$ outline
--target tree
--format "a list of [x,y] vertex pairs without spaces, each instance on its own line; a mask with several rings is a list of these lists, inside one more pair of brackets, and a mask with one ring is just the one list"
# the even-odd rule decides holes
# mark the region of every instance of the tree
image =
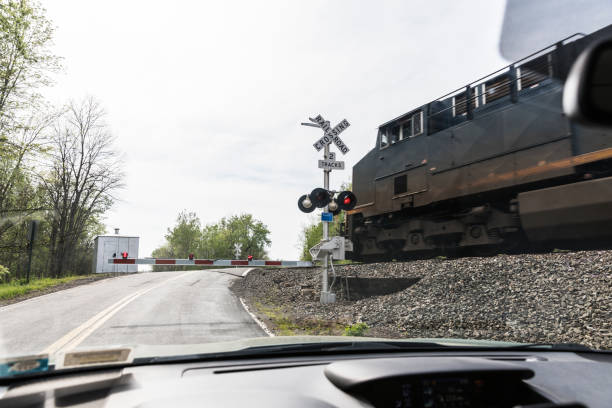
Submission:
[[38,160],[45,151],[45,132],[55,116],[49,115],[38,117],[32,117],[30,121],[19,129],[12,141],[0,142],[0,261],[12,271],[17,278],[23,265],[23,254],[27,245],[27,224],[32,218],[41,219],[45,209],[44,196],[36,180],[34,163]]
[[270,232],[267,227],[262,222],[257,220],[250,214],[233,215],[228,218],[222,218],[219,223],[211,228],[205,229],[203,233],[203,244],[205,249],[207,245],[212,245],[215,258],[219,258],[230,259],[234,258],[235,244],[240,244],[242,259],[251,254],[256,259],[263,259],[267,256],[265,248],[271,244],[269,237]]
[[[43,99],[38,92],[40,88],[50,83],[49,74],[60,69],[59,59],[50,52],[53,33],[52,23],[45,17],[45,11],[36,1],[26,0],[0,0],[0,262],[9,267],[13,275],[18,276],[23,265],[22,252],[26,246],[27,221],[33,218],[42,218],[40,211],[44,208],[43,195],[33,172],[34,166],[33,162],[44,152],[45,132],[49,124],[54,120],[54,116],[41,113],[44,106]],[[34,264],[40,262],[35,255]]]
[[308,250],[317,244],[321,241],[323,235],[322,226],[322,222],[317,222],[304,227],[302,232],[302,236],[301,249],[302,251],[300,259],[309,261],[313,260]]
[[202,234],[201,249],[200,253],[206,258],[223,259],[233,259],[235,256],[235,245],[239,243],[241,250],[240,258],[245,258],[250,255],[257,259],[263,259],[267,256],[265,248],[270,245],[271,242],[268,236],[270,232],[265,224],[253,218],[252,214],[241,214],[232,216],[228,218],[222,218],[218,223],[206,225],[203,229]]
[[195,212],[190,212],[182,211],[177,218],[177,223],[173,229],[168,228],[168,232],[165,237],[171,251],[171,257],[187,258],[188,254],[195,254],[200,247],[202,235],[201,228],[201,223]]
[[80,103],[70,103],[65,113],[56,122],[50,139],[52,147],[50,168],[40,177],[45,193],[47,205],[53,210],[49,212],[50,236],[50,258],[49,267],[52,276],[59,277],[67,270],[71,254],[74,254],[77,243],[85,238],[87,229],[93,220],[97,219],[112,206],[115,199],[114,194],[122,185],[122,174],[118,156],[112,145],[113,139],[104,122],[105,112],[95,100],[89,98]]
[[[175,226],[169,229],[165,237],[166,241],[163,246],[154,250],[152,256],[159,258],[185,258],[192,252],[197,258],[214,259],[234,259],[235,244],[240,244],[241,250],[240,257],[245,258],[250,255],[257,259],[266,259],[266,249],[271,243],[269,236],[270,232],[265,224],[255,218],[250,214],[235,215],[228,218],[224,217],[220,221],[200,227],[200,221],[196,214],[192,212],[182,211],[177,218]],[[161,270],[159,267],[154,270]]]
[[[41,202],[33,197],[36,188],[32,179],[33,168],[29,163],[46,150],[44,146],[45,140],[44,133],[52,122],[58,116],[53,114],[40,117],[32,117],[26,125],[21,127],[13,141],[0,142],[0,215],[15,213],[26,216],[43,209]],[[0,224],[0,238],[5,230]]]
[[0,0],[0,141],[7,140],[14,130],[22,125],[22,115],[29,116],[33,108],[42,100],[41,96],[37,93],[37,89],[50,83],[48,74],[59,69],[59,58],[53,55],[50,50],[53,33],[52,23],[45,17],[45,11],[37,2],[30,0]]

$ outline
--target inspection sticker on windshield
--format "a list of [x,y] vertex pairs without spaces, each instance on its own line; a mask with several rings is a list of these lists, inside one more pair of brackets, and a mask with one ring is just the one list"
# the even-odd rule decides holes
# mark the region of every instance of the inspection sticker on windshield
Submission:
[[4,359],[0,360],[0,378],[31,373],[47,371],[49,367],[49,363],[48,354],[37,355]]
[[103,365],[118,364],[131,363],[133,359],[132,348],[127,348],[107,349],[88,351],[83,351],[67,352],[63,359],[57,359],[63,363],[56,368],[62,368],[79,366],[80,367],[84,366]]

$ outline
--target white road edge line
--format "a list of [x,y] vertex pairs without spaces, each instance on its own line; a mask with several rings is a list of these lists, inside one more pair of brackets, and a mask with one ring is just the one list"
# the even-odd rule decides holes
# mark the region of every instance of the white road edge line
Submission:
[[269,337],[275,337],[275,335],[270,331],[266,325],[251,312],[246,304],[243,299],[240,296],[239,300],[241,304],[245,310],[251,317],[260,327]]
[[167,283],[197,271],[190,271],[180,275],[167,279],[149,288],[142,289],[123,298],[117,302],[95,315],[84,323],[72,330],[42,351],[41,354],[54,354],[63,349],[68,350],[75,348],[92,333],[120,310],[136,299],[152,290],[162,286]]
[[250,272],[255,269],[257,268],[250,268],[248,269],[244,272],[242,273],[242,277],[246,277],[248,274]]

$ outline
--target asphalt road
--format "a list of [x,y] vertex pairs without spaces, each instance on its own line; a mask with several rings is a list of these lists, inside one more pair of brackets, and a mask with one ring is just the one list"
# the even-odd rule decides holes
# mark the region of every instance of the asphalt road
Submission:
[[264,332],[244,309],[237,298],[229,290],[229,283],[243,273],[244,269],[233,269],[147,273],[142,273],[103,280],[38,297],[0,308],[0,356],[39,353],[52,353],[71,349],[124,344],[162,345],[167,344],[194,344],[266,336]]

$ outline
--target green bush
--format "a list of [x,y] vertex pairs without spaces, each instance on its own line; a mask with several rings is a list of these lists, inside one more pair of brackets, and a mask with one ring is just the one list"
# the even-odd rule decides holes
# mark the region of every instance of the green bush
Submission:
[[10,279],[10,273],[9,269],[2,265],[0,265],[0,283],[8,283]]
[[362,322],[363,323],[357,323],[345,327],[344,334],[346,336],[364,336],[368,330],[369,328],[367,324]]

